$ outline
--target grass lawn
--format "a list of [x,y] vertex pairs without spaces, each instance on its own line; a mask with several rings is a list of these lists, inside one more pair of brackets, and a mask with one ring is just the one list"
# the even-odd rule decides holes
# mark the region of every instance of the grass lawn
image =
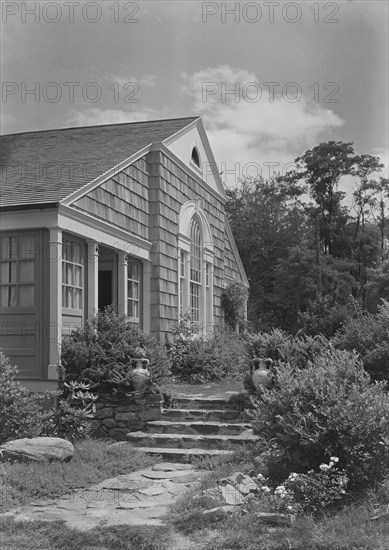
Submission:
[[170,532],[168,528],[160,527],[139,527],[119,526],[103,528],[97,528],[84,532],[69,529],[61,522],[50,523],[36,522],[16,523],[10,518],[0,519],[0,550],[171,550],[172,545]]

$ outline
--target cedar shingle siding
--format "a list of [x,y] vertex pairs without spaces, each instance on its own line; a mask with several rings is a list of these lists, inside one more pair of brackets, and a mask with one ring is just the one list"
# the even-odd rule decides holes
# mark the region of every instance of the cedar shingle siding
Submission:
[[[30,380],[56,380],[60,356],[59,338],[50,327],[59,328],[59,335],[79,326],[99,308],[111,302],[121,313],[129,314],[131,303],[136,302],[139,307],[132,319],[163,342],[179,317],[179,282],[185,280],[183,303],[186,308],[193,297],[187,268],[184,277],[179,278],[179,248],[190,266],[190,233],[186,233],[194,215],[202,217],[203,244],[201,305],[192,307],[198,312],[202,309],[201,323],[218,323],[223,320],[221,297],[223,289],[232,279],[248,284],[225,214],[226,195],[218,173],[208,184],[203,180],[201,170],[190,161],[193,146],[199,147],[201,160],[215,163],[201,120],[196,117],[145,122],[43,131],[9,135],[1,137],[1,193],[0,200],[2,235],[6,237],[22,234],[35,235],[41,251],[35,267],[36,300],[32,307],[23,310],[12,304],[3,308],[0,324],[2,346],[21,368],[21,375]],[[82,282],[66,271],[71,262],[62,258],[62,244],[67,240],[78,243],[82,251],[82,262],[74,261],[74,273],[83,272]],[[127,257],[139,267],[139,280],[128,284]],[[82,294],[82,301],[69,305],[72,291]],[[12,282],[3,276],[4,297]],[[104,283],[100,285],[100,274]]]

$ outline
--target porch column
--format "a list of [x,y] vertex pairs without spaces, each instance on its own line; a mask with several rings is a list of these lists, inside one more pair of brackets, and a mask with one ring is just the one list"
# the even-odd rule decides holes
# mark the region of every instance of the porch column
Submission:
[[87,291],[87,298],[88,306],[87,313],[88,319],[91,319],[98,310],[98,261],[99,257],[98,244],[96,241],[90,240],[88,242],[88,250],[87,283],[88,284]]
[[127,253],[120,251],[118,253],[118,313],[123,315],[127,315],[128,311],[128,276]]
[[143,325],[142,329],[144,333],[149,334],[150,332],[150,281],[151,265],[150,261],[144,260],[143,263],[143,270],[142,293],[141,300],[143,301],[142,312],[143,321]]
[[49,330],[44,332],[49,333],[49,357],[48,374],[47,379],[54,380],[58,379],[58,368],[60,364],[60,351],[62,332],[62,230],[58,227],[49,228],[49,251],[48,255],[49,267],[49,289],[50,295],[49,306]]

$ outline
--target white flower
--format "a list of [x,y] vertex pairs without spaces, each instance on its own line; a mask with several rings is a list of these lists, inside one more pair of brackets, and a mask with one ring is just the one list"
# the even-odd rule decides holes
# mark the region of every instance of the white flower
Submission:
[[319,467],[320,470],[325,471],[329,470],[330,468],[330,466],[326,464],[321,464]]
[[289,505],[288,507],[287,505],[287,510],[292,511],[293,509],[293,507]]
[[329,464],[329,468],[332,468],[330,467],[334,466],[334,462],[331,461]]
[[265,478],[260,472],[257,476],[257,479],[262,481],[266,479]]
[[336,463],[339,461],[339,458],[334,456],[329,458],[331,459],[330,460]]
[[293,481],[294,480],[298,478],[298,474],[296,473],[291,473],[289,476],[289,480]]

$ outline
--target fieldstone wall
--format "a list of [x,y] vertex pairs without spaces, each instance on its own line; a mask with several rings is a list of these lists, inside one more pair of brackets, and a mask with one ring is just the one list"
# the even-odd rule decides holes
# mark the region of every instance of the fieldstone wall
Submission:
[[92,421],[94,433],[100,436],[118,440],[125,440],[127,432],[138,431],[145,431],[147,426],[147,421],[156,420],[161,420],[162,395],[155,395],[155,394],[139,396],[139,394],[128,395],[122,394],[110,395],[112,394],[104,394],[99,396],[95,403],[96,407],[96,413],[95,417]]

